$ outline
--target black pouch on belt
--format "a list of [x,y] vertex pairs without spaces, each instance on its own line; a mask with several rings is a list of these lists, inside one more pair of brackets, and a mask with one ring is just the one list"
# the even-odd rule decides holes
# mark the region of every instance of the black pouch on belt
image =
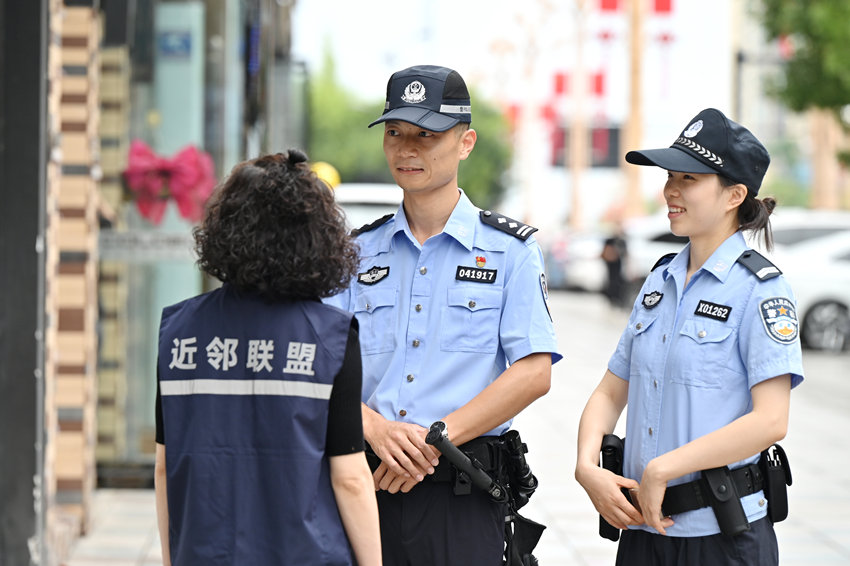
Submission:
[[763,475],[765,484],[764,490],[768,505],[768,515],[773,523],[779,522],[787,518],[788,512],[787,486],[792,484],[791,471],[785,451],[780,445],[775,444],[760,454],[759,466]]
[[708,494],[709,503],[714,512],[722,533],[726,535],[736,535],[751,529],[741,502],[730,470],[727,466],[702,471],[702,477],[709,489]]

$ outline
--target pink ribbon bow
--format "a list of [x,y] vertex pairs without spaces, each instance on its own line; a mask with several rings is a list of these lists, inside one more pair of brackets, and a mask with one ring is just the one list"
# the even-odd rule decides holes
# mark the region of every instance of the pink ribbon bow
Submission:
[[215,180],[212,160],[208,153],[199,150],[193,146],[187,146],[170,159],[156,155],[147,144],[140,140],[134,140],[131,144],[128,157],[128,165],[123,174],[128,187],[132,191],[139,213],[155,225],[160,225],[167,205],[168,198],[173,198],[182,217],[192,222],[197,222],[202,218],[204,205],[215,187]]

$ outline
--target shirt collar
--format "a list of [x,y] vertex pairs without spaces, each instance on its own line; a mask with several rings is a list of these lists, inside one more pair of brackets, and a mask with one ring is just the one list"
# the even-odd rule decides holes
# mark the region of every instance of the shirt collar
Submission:
[[[468,250],[472,250],[475,224],[478,220],[478,213],[479,209],[474,206],[462,189],[458,189],[460,193],[459,199],[442,232],[455,239]],[[400,232],[404,232],[409,239],[415,242],[402,204],[395,215],[395,222],[390,237]]]
[[[737,231],[722,243],[707,260],[699,270],[710,273],[721,282],[725,282],[728,277],[731,266],[735,264],[738,258],[748,247],[741,231]],[[690,242],[684,248],[665,268],[663,275],[665,281],[675,273],[686,272],[689,258]]]

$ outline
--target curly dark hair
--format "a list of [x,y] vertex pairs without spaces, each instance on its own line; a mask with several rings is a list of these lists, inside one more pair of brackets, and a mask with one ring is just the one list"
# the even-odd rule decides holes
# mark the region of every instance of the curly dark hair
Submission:
[[298,150],[291,149],[285,153],[264,156],[238,164],[210,198],[202,224],[194,229],[195,248],[201,270],[240,291],[258,294],[268,300],[317,299],[334,295],[348,286],[359,265],[357,245],[347,232],[342,212],[336,204],[331,190],[308,167],[306,154]]

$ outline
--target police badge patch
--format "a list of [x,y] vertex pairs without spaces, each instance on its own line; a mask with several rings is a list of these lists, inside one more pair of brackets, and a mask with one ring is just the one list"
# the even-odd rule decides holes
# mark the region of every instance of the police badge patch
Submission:
[[799,328],[795,306],[789,299],[782,297],[774,297],[762,301],[759,306],[759,310],[764,327],[771,339],[779,343],[786,344],[794,342],[798,338]]
[[553,320],[549,307],[548,302],[549,294],[547,281],[545,273],[540,273],[540,282],[542,293],[543,293],[544,303],[551,320]]
[[383,267],[374,266],[365,272],[358,274],[358,282],[365,285],[372,285],[387,277],[390,269],[389,266]]
[[644,294],[642,304],[646,309],[651,309],[658,305],[663,297],[663,293],[656,291],[654,291],[648,294]]

